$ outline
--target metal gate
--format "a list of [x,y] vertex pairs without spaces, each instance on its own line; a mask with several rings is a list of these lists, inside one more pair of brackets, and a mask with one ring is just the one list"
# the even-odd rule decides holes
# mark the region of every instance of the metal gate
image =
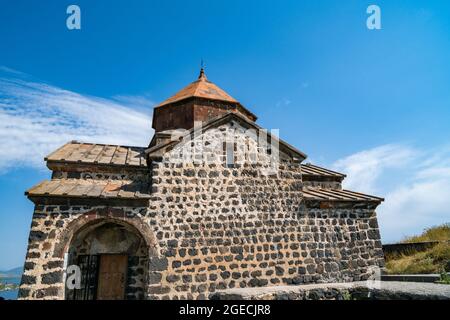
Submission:
[[67,299],[72,300],[96,300],[97,285],[98,281],[99,261],[99,255],[79,255],[78,258],[77,265],[79,266],[81,274],[81,282],[80,289],[74,289],[67,295]]

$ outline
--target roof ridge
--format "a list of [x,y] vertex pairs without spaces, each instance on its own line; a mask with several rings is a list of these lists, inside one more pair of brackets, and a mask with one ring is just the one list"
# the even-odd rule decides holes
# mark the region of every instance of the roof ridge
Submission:
[[75,144],[82,145],[82,144],[86,145],[90,145],[109,146],[114,146],[126,148],[132,148],[145,149],[148,147],[142,146],[123,145],[117,144],[100,143],[90,142],[86,142],[75,140],[73,140],[66,143],[50,154],[54,153],[65,146],[66,145],[71,144]]
[[305,166],[310,168],[314,170],[314,169],[318,170],[322,170],[330,172],[335,174],[338,175],[345,177],[348,175],[341,173],[337,171],[331,170],[327,168],[310,163],[304,163],[306,164],[302,164],[302,166]]
[[[157,105],[155,108],[161,107],[170,104],[190,98],[194,97],[215,100],[222,101],[230,103],[239,103],[239,101],[237,100],[216,84],[212,81],[208,80],[204,74],[200,73],[199,78],[185,86],[174,94]],[[215,91],[216,92],[211,92],[211,89]],[[206,92],[202,92],[203,89]]]

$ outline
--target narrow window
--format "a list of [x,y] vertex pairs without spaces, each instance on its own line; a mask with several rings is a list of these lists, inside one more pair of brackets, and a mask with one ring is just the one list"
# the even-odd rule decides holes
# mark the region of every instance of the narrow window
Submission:
[[234,166],[235,158],[235,148],[234,143],[228,142],[226,144],[226,163],[227,167],[232,167]]

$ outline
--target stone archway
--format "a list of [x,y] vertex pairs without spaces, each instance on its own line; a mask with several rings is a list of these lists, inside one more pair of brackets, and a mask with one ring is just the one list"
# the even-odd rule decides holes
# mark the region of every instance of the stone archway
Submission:
[[[67,265],[75,265],[80,268],[82,280],[80,289],[69,290],[66,286],[65,299],[80,299],[84,300],[99,299],[144,299],[147,285],[148,267],[148,260],[152,251],[143,234],[133,225],[124,220],[104,217],[95,219],[90,219],[75,231],[73,229],[71,238],[65,246]],[[150,236],[147,234],[147,241]],[[74,224],[79,225],[79,222]]]
[[144,239],[149,250],[149,255],[157,255],[157,242],[149,225],[139,218],[131,218],[127,217],[126,213],[121,209],[105,207],[91,210],[82,214],[82,215],[68,223],[57,237],[57,239],[53,253],[53,258],[63,258],[65,253],[67,253],[70,244],[75,234],[80,230],[85,227],[105,221],[109,221],[127,225],[134,228]]

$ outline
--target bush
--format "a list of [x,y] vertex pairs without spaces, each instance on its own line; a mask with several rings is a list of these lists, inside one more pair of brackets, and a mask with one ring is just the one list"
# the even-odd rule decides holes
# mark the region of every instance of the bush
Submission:
[[440,274],[440,278],[437,282],[437,283],[442,284],[450,284],[450,275],[446,272],[445,271]]

